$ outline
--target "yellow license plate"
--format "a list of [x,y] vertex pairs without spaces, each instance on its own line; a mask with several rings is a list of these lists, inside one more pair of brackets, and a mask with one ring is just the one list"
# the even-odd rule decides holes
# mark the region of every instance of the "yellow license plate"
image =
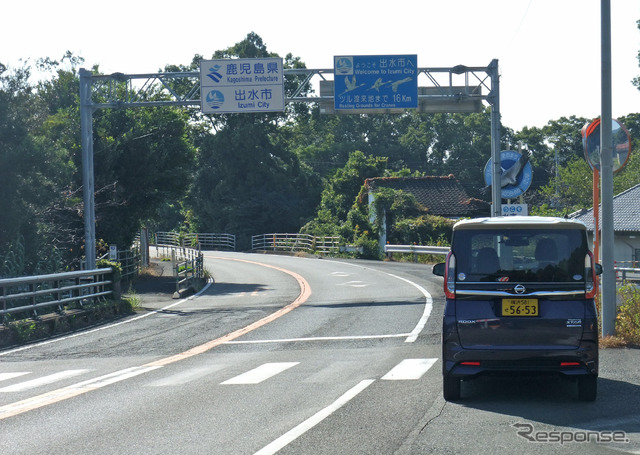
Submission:
[[502,299],[502,316],[538,316],[539,312],[538,299],[516,298],[509,298],[507,299]]

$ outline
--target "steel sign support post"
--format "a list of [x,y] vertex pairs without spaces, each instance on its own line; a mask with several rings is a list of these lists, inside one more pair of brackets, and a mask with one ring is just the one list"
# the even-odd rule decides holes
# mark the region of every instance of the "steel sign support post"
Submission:
[[615,335],[616,296],[614,262],[614,235],[613,212],[613,150],[612,127],[612,107],[611,92],[612,88],[611,69],[611,27],[610,0],[601,0],[601,119],[600,123],[601,139],[600,148],[601,152],[600,157],[602,220],[601,230],[603,276],[601,289],[602,325],[602,336]]
[[501,206],[502,201],[501,194],[501,164],[500,135],[501,125],[499,101],[499,84],[498,61],[494,59],[488,68],[488,73],[491,78],[491,92],[489,95],[488,100],[491,105],[491,146],[492,168],[491,180],[492,186],[492,217],[500,216],[502,211]]
[[82,160],[84,228],[85,234],[85,247],[86,269],[91,270],[96,268],[95,212],[94,187],[93,141],[92,115],[93,111],[91,96],[92,72],[81,68],[79,73],[80,81],[80,106],[81,128]]

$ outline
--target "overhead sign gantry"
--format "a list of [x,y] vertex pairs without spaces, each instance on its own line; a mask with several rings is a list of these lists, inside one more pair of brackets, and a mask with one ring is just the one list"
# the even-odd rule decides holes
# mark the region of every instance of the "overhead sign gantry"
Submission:
[[[95,75],[86,69],[80,69],[80,100],[85,238],[85,252],[95,251],[95,223],[92,115],[96,109],[174,106],[197,106],[206,114],[250,112],[267,112],[282,111],[286,103],[318,103],[321,113],[330,114],[403,112],[408,108],[413,109],[415,96],[414,78],[417,84],[417,112],[480,112],[484,101],[491,106],[491,148],[493,181],[499,181],[500,169],[500,124],[498,60],[493,60],[487,67],[470,67],[459,65],[452,67],[416,68],[414,73],[392,79],[385,79],[382,71],[348,80],[355,87],[361,83],[358,79],[368,80],[373,91],[395,85],[397,97],[393,106],[360,106],[336,105],[334,83],[340,95],[340,81],[335,82],[335,69],[282,68],[281,58],[277,71],[279,81],[274,80],[276,73],[269,74],[270,59],[231,59],[206,61],[205,70],[187,72]],[[492,217],[501,215],[501,187],[494,184],[492,188]],[[287,77],[301,79],[295,91],[289,96],[276,85],[284,84]],[[218,73],[221,77],[238,70],[237,79],[225,79],[226,88],[214,81]],[[302,95],[319,77],[320,96]],[[381,57],[353,56],[354,63],[372,63],[372,59]],[[95,255],[86,254],[87,269],[95,268]],[[408,56],[407,64],[418,65],[413,56]],[[234,108],[226,104],[230,98],[236,104]],[[419,86],[419,78],[426,82],[425,86]],[[218,90],[225,101],[212,92]],[[210,70],[219,64],[219,70]],[[253,75],[249,82],[249,71]]]

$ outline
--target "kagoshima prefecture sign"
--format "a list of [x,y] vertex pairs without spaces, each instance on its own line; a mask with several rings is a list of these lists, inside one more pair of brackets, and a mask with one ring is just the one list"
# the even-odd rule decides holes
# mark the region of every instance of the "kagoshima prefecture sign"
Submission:
[[210,114],[227,113],[280,112],[284,110],[284,82],[283,63],[281,58],[250,58],[242,59],[202,60],[200,68],[201,100],[201,112]]

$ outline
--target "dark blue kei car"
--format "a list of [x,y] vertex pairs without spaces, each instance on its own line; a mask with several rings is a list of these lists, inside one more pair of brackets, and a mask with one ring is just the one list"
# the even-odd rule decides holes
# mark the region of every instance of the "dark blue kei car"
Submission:
[[454,224],[451,250],[445,263],[435,265],[433,273],[444,277],[445,306],[442,331],[443,371],[443,392],[445,400],[459,400],[461,396],[461,381],[488,374],[558,374],[576,381],[579,400],[594,401],[597,395],[598,361],[598,324],[594,298],[596,291],[595,278],[602,268],[595,264],[589,250],[585,224],[560,218],[516,216],[464,220]]

